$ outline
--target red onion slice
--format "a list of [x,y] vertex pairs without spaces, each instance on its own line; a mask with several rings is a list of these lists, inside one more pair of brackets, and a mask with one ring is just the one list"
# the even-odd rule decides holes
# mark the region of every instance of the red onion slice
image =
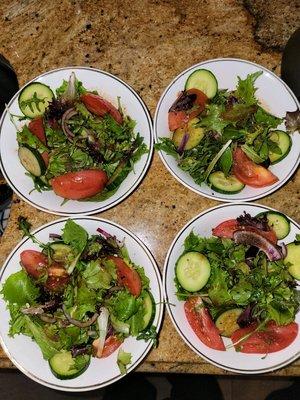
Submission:
[[62,128],[63,131],[68,139],[68,140],[73,141],[74,136],[75,136],[74,134],[69,128],[66,122],[74,116],[77,115],[77,111],[73,108],[72,108],[70,109],[69,109],[63,114],[61,122]]

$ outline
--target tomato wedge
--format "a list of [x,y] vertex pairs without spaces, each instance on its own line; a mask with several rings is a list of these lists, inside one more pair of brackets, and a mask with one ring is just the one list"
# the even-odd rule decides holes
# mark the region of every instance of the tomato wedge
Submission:
[[57,195],[62,197],[66,199],[71,199],[75,200],[87,198],[95,195],[103,190],[108,180],[107,174],[103,171],[99,170],[82,170],[84,171],[73,172],[69,172],[63,175],[53,178],[50,182],[54,191]]
[[[224,238],[228,238],[232,239],[233,237],[233,233],[237,230],[242,228],[235,219],[231,219],[225,221],[221,223],[216,227],[212,229],[212,234],[215,236]],[[273,230],[267,231],[260,230],[253,227],[251,228],[256,231],[270,241],[274,243],[277,243],[277,238],[275,233]]]
[[231,339],[233,343],[237,343],[234,348],[244,353],[250,353],[265,354],[279,351],[287,347],[296,339],[298,332],[298,324],[294,322],[283,326],[278,326],[274,321],[270,321],[264,330],[255,332],[248,338],[238,344],[237,342],[246,335],[258,328],[256,323],[252,324],[248,327],[239,329],[232,334]]
[[114,256],[109,256],[108,259],[114,262],[115,265],[117,270],[118,280],[119,284],[126,287],[133,296],[139,296],[141,292],[142,286],[141,279],[137,271],[132,268],[129,267],[122,258]]
[[69,282],[70,281],[70,277],[66,270],[61,264],[57,263],[53,263],[48,269],[48,277],[44,285],[47,290],[54,292],[61,292]]
[[185,92],[188,94],[195,94],[196,96],[192,110],[182,111],[169,111],[168,116],[168,122],[170,131],[174,131],[188,123],[188,121],[194,118],[202,112],[208,99],[204,93],[197,89],[190,89]]
[[39,279],[46,275],[47,274],[48,260],[48,259],[45,254],[42,253],[38,251],[32,250],[24,250],[20,255],[21,263],[23,267],[26,271],[28,275],[35,279]]
[[122,124],[123,120],[123,118],[120,112],[108,101],[104,99],[100,96],[92,93],[87,93],[82,95],[81,96],[81,100],[89,111],[93,114],[102,117],[106,114],[108,113],[109,114],[114,118],[117,123]]
[[48,166],[49,162],[49,153],[45,151],[45,153],[44,151],[41,155],[45,163],[46,167]]
[[184,307],[186,317],[190,325],[194,332],[201,341],[201,342],[210,348],[217,350],[225,351],[225,347],[222,339],[217,328],[214,323],[208,311],[204,306],[202,301],[200,297],[192,297],[186,301]]
[[101,357],[99,358],[105,358],[109,356],[118,349],[123,342],[116,336],[114,335],[110,335],[105,341]]
[[270,171],[262,166],[255,163],[249,159],[242,149],[238,147],[234,152],[233,157],[233,175],[243,183],[252,187],[256,187],[256,188],[268,186],[273,184],[278,181],[278,177],[277,177]]
[[42,143],[46,145],[47,142],[44,128],[43,119],[42,117],[38,117],[30,121],[29,125],[28,123],[28,128],[32,134],[36,136]]

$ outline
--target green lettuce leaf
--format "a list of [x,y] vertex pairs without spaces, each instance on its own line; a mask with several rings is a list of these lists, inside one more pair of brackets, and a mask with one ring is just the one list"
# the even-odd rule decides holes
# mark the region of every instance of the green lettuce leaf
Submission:
[[222,119],[222,114],[224,111],[224,107],[216,104],[211,104],[207,106],[207,115],[201,119],[197,125],[198,126],[205,127],[209,130],[215,131],[219,133],[222,133],[223,129],[228,125],[231,123]]
[[131,357],[132,359],[131,353],[126,352],[122,349],[120,348],[118,352],[117,361],[118,366],[122,375],[126,374],[127,372],[127,368],[126,368],[131,362]]
[[39,289],[33,282],[31,278],[27,274],[24,270],[21,270],[9,276],[6,280],[0,293],[2,294],[5,300],[11,303],[15,303],[19,305],[25,305],[26,303],[33,304],[36,299],[40,294]]
[[253,105],[258,103],[258,101],[255,96],[255,91],[256,93],[257,88],[255,88],[254,84],[257,78],[263,74],[263,71],[257,71],[257,72],[250,74],[247,75],[246,79],[242,80],[239,76],[238,79],[238,83],[237,88],[235,92],[235,96],[241,101],[247,105]]
[[85,270],[83,271],[82,275],[85,280],[87,287],[91,289],[107,289],[111,287],[111,285],[112,277],[108,271],[101,266],[99,260],[94,260],[89,262]]
[[66,244],[70,244],[73,250],[75,250],[77,253],[81,253],[84,249],[87,243],[88,237],[88,235],[86,231],[81,226],[77,224],[73,221],[69,219],[66,223],[63,229],[63,240]]
[[274,129],[284,120],[266,112],[262,107],[259,107],[254,116],[255,120],[257,123],[265,126],[271,129],[273,128]]
[[107,301],[107,305],[111,312],[118,320],[123,321],[127,320],[138,311],[139,303],[135,297],[128,292],[124,290],[118,292]]

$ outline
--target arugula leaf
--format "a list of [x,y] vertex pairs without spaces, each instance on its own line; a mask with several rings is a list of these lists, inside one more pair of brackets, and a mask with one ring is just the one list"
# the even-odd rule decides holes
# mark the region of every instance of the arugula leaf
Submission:
[[15,303],[19,305],[25,305],[26,303],[33,304],[35,300],[36,300],[40,293],[38,287],[34,285],[33,281],[31,279],[23,269],[19,271],[10,275],[6,280],[0,293],[2,294],[5,300],[11,303]]
[[205,248],[205,239],[193,233],[195,232],[191,231],[189,235],[185,238],[184,244],[185,252],[194,251],[202,252]]
[[118,352],[117,361],[118,366],[122,375],[126,374],[127,373],[127,369],[126,368],[131,362],[132,357],[131,353],[125,352],[121,347]]
[[173,156],[177,158],[179,156],[176,145],[175,144],[171,139],[163,137],[161,137],[159,138],[160,142],[155,144],[154,147],[155,149],[159,151],[163,151],[167,154]]
[[152,340],[154,348],[158,346],[158,334],[155,326],[153,324],[150,328],[145,331],[141,332],[136,338],[138,340],[142,340],[147,341]]
[[201,119],[197,124],[197,126],[205,127],[209,130],[217,132],[221,134],[224,128],[230,124],[230,122],[229,121],[225,121],[222,117],[222,113],[224,112],[224,106],[222,106],[215,104],[211,104],[206,107],[207,111],[207,115],[202,118]]
[[257,72],[250,74],[248,74],[246,78],[243,80],[238,76],[238,83],[237,88],[235,92],[235,96],[241,101],[247,105],[254,105],[258,103],[258,101],[255,96],[255,93],[257,89],[255,88],[254,84],[257,78],[263,74],[263,71],[257,71]]
[[73,250],[74,250],[78,253],[81,253],[84,249],[87,243],[88,237],[88,235],[84,228],[77,224],[72,220],[68,219],[63,229],[63,233],[62,236],[63,240],[66,244],[70,244]]

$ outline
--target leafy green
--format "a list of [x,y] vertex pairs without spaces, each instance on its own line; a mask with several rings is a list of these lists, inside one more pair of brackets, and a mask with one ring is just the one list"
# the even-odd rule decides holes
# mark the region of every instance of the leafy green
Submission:
[[10,275],[6,280],[0,293],[3,295],[4,299],[10,303],[15,303],[19,305],[25,305],[26,303],[33,304],[39,295],[39,288],[34,284],[32,280],[23,269],[19,271]]
[[24,125],[22,129],[22,130],[17,132],[17,140],[20,145],[26,145],[37,150],[41,153],[45,151],[48,151],[48,149],[38,138],[38,137],[32,134],[26,125]]
[[255,96],[256,89],[254,85],[257,78],[263,74],[263,71],[257,71],[257,72],[250,74],[246,75],[248,76],[243,80],[239,77],[238,78],[238,83],[237,88],[235,92],[235,96],[246,105],[250,105],[257,104],[257,100]]
[[[66,91],[68,87],[68,82],[67,80],[63,80],[63,83],[56,89],[56,93],[57,97],[61,97]],[[75,82],[75,88],[77,95],[80,95],[86,93],[87,91],[84,87],[81,81],[79,81],[76,77]]]
[[141,332],[137,337],[136,339],[138,340],[142,340],[147,341],[152,340],[154,348],[158,346],[158,334],[155,326],[153,324],[150,328],[145,331]]
[[228,147],[225,151],[220,158],[218,162],[221,170],[222,171],[226,177],[228,176],[232,166],[233,162],[232,150],[231,147]]
[[48,360],[56,354],[61,348],[61,343],[50,339],[45,333],[42,326],[32,320],[29,316],[25,316],[25,323],[27,326],[28,331],[30,331],[35,341],[41,349],[44,359]]
[[127,372],[127,371],[126,367],[131,363],[131,359],[132,359],[131,353],[126,352],[122,349],[120,348],[118,352],[117,361],[118,366],[122,375],[126,374]]
[[128,292],[124,290],[118,292],[107,301],[107,304],[111,312],[118,320],[122,321],[126,321],[134,314],[138,311],[139,305],[139,300],[132,295]]
[[276,117],[271,114],[270,114],[267,112],[261,107],[259,107],[254,116],[256,123],[267,127],[270,129],[275,128],[283,121],[283,119]]
[[222,113],[224,112],[224,107],[216,104],[211,104],[207,106],[207,113],[205,117],[201,118],[201,119],[197,125],[198,126],[205,127],[209,130],[215,131],[221,134],[223,130],[228,124],[229,126],[229,122],[224,120],[222,117]]
[[74,222],[73,220],[69,219],[66,223],[63,229],[63,233],[62,237],[64,242],[67,244],[71,245],[72,249],[78,253],[81,253],[84,249],[87,243],[88,237],[88,235],[84,228]]
[[83,272],[83,276],[86,282],[87,287],[91,289],[106,289],[110,288],[112,279],[112,277],[108,271],[101,266],[99,260],[93,260],[88,263],[88,264],[86,268]]
[[171,139],[164,137],[160,137],[159,140],[161,142],[156,143],[154,146],[156,150],[160,151],[164,151],[166,154],[171,155],[175,157],[177,157],[179,156],[176,145],[175,144]]

